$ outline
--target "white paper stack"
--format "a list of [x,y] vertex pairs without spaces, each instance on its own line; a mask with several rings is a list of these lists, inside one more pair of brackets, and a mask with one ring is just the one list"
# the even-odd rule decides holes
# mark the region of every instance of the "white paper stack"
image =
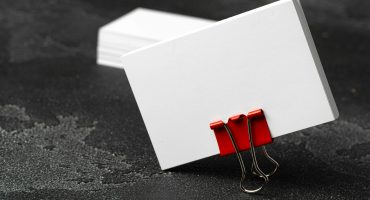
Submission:
[[282,0],[215,23],[200,30],[152,45],[122,56],[123,65],[152,143],[162,169],[170,168],[218,154],[220,151],[214,134],[210,128],[209,123],[220,120],[227,122],[228,118],[236,114],[245,113],[258,108],[263,109],[273,138],[334,120],[339,114],[322,66],[302,8],[298,0]]
[[213,23],[215,21],[193,17],[169,13],[141,8],[137,8],[131,12],[104,26],[99,29],[97,53],[97,60],[98,64],[114,67],[123,68],[120,59],[121,56],[131,51],[157,42],[175,37],[198,29],[204,27]]

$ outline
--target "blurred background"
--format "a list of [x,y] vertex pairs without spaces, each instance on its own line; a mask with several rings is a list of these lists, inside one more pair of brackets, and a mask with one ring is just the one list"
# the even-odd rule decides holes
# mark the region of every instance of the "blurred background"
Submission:
[[124,70],[105,67],[96,64],[97,29],[137,7],[143,7],[216,20],[220,20],[258,7],[273,2],[264,0],[133,0],[129,1],[111,0],[35,0],[31,1],[11,0],[1,0],[0,5],[0,199],[210,199],[281,199],[370,199],[370,193],[370,1],[350,0],[302,0],[302,5],[329,82],[341,115],[337,121],[277,138],[268,149],[282,166],[261,195],[249,196],[241,193],[237,187],[240,177],[239,166],[234,156],[223,158],[214,157],[163,172],[160,169],[144,125],[126,77]]

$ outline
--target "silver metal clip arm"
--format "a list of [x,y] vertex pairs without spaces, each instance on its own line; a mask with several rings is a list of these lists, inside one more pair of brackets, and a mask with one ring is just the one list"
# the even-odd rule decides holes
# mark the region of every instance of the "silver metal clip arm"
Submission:
[[270,173],[266,174],[259,167],[255,151],[255,148],[253,142],[253,136],[252,132],[251,119],[248,119],[248,131],[250,146],[250,151],[252,159],[252,165],[251,170],[253,174],[263,179],[264,183],[260,186],[254,189],[247,189],[243,184],[246,178],[246,169],[240,152],[236,144],[235,140],[231,131],[227,124],[224,124],[224,128],[225,128],[230,138],[241,168],[242,176],[240,182],[240,188],[243,192],[251,194],[256,193],[263,189],[263,187],[267,184],[269,180],[269,176],[273,175],[277,170],[279,166],[278,162],[271,157],[267,152],[266,148],[263,145],[263,151],[265,156],[269,161],[275,165],[275,168]]
[[[240,152],[236,144],[233,136],[231,131],[227,125],[225,124],[224,123],[224,128],[225,128],[229,136],[235,151],[241,168],[242,176],[240,182],[240,188],[243,192],[248,193],[254,193],[258,192],[263,189],[264,186],[268,183],[269,179],[259,168],[258,163],[256,158],[255,153],[254,147],[252,139],[252,134],[249,134],[249,138],[251,142],[251,153],[253,161],[254,166],[256,166],[255,169],[259,176],[257,177],[260,177],[264,179],[264,183],[260,186],[254,189],[247,189],[243,184],[246,178],[246,169]],[[248,124],[248,129],[251,129],[249,128],[250,124]]]

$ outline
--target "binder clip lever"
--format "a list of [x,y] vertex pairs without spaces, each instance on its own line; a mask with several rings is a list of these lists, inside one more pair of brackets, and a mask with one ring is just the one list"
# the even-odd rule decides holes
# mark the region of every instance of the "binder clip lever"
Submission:
[[[256,158],[255,153],[252,136],[253,135],[252,130],[252,124],[251,122],[253,118],[260,117],[264,117],[264,115],[262,109],[260,109],[248,113],[247,118],[249,119],[248,122],[248,132],[251,149],[251,154],[253,150],[254,152],[254,156],[252,155],[253,160],[257,159]],[[270,172],[266,174],[264,174],[268,177],[273,175],[277,170],[279,166],[279,163],[269,155],[267,151],[265,146],[263,145],[261,148],[266,158],[274,165],[274,169]],[[251,170],[254,175],[258,175],[261,176],[257,169],[255,169],[259,167],[255,165],[259,163],[257,163],[257,162],[252,162]]]
[[[223,156],[235,153],[240,164],[242,176],[240,182],[240,188],[243,192],[253,194],[251,193],[256,193],[263,189],[265,185],[269,182],[269,177],[273,175],[277,170],[279,166],[278,162],[273,159],[268,153],[264,145],[272,142],[272,140],[265,117],[262,110],[260,109],[255,111],[249,112],[247,116],[243,115],[238,115],[230,118],[227,124],[222,121],[218,121],[210,124],[211,129],[214,130],[220,149],[220,155]],[[246,169],[241,154],[241,150],[248,150],[249,148],[252,159],[252,164],[251,168],[252,174],[264,180],[262,184],[256,188],[251,189],[244,186],[244,182],[246,178]],[[265,156],[275,167],[271,172],[267,173],[263,172],[259,166],[256,154],[255,147],[258,147],[262,145],[262,149]],[[250,141],[247,144],[246,140]]]

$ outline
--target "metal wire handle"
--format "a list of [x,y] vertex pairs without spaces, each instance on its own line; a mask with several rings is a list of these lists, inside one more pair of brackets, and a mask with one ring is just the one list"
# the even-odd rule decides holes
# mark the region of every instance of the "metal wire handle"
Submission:
[[[267,151],[265,147],[266,146],[262,146],[262,149],[265,156],[272,164],[274,164],[275,168],[274,166],[274,169],[270,172],[265,175],[269,177],[271,176],[276,172],[279,166],[279,163],[270,156]],[[252,162],[251,168],[251,172],[255,175],[259,176],[259,174],[255,171],[255,167],[253,163]]]
[[242,176],[240,182],[240,188],[244,193],[248,193],[251,194],[256,193],[263,189],[265,185],[269,182],[269,176],[273,175],[277,170],[279,166],[278,162],[273,159],[267,152],[266,148],[263,145],[263,151],[265,156],[269,161],[275,165],[275,167],[273,171],[267,174],[264,173],[260,168],[256,157],[255,148],[253,142],[253,136],[252,131],[251,120],[252,119],[248,118],[248,131],[250,147],[250,151],[252,159],[252,165],[251,169],[252,173],[258,177],[263,179],[264,183],[260,186],[254,189],[247,189],[243,184],[246,178],[246,169],[240,152],[237,146],[234,138],[230,129],[227,124],[224,124],[224,128],[225,128],[230,138],[241,168]]
[[[224,123],[224,128],[225,128],[229,136],[237,156],[241,168],[242,176],[240,182],[240,189],[245,193],[250,193],[248,194],[256,193],[263,189],[264,186],[268,183],[269,179],[260,169],[255,155],[255,151],[252,139],[252,134],[249,134],[250,143],[251,149],[252,160],[255,167],[256,171],[259,175],[258,177],[262,178],[264,179],[264,183],[260,186],[254,189],[247,189],[243,184],[246,178],[246,169],[240,152],[236,144],[233,136],[231,131],[228,126]],[[250,124],[248,124],[248,131],[250,128]]]

